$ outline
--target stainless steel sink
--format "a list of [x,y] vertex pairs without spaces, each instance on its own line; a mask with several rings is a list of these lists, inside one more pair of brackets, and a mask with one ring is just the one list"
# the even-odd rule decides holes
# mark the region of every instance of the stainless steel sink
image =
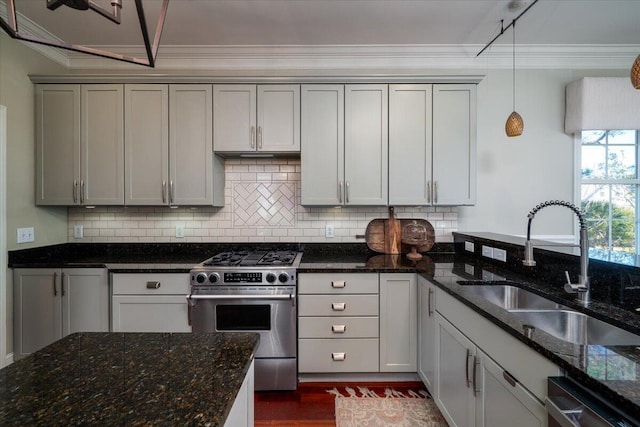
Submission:
[[564,309],[554,310],[508,310],[519,318],[526,325],[530,325],[566,342],[583,345],[640,345],[640,336],[634,334],[580,312]]
[[490,302],[503,308],[508,310],[519,309],[554,309],[564,307],[548,299],[518,287],[504,284],[502,285],[479,285],[474,281],[461,281],[457,283],[465,285],[470,284],[464,288],[467,293],[471,293],[485,299]]

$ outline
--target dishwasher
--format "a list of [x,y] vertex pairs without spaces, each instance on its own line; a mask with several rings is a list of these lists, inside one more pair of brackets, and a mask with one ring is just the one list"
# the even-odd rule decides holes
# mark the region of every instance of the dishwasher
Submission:
[[627,416],[600,397],[596,395],[567,377],[548,377],[548,396],[545,401],[548,417],[548,427],[627,427],[640,426],[639,420]]

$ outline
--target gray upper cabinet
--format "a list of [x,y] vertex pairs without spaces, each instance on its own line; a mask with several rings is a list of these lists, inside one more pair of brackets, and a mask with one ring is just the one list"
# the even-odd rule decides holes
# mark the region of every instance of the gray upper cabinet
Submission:
[[122,204],[124,200],[123,90],[121,85],[36,85],[36,205],[111,205]]
[[433,86],[433,171],[432,175],[433,187],[433,205],[475,205],[476,190],[476,84],[438,84]]
[[302,205],[387,205],[388,148],[387,111],[388,96],[387,85],[305,85],[302,89],[302,147],[301,152],[302,174]]
[[301,91],[302,95],[301,108],[301,169],[302,201],[302,205],[330,205],[334,206],[343,204],[344,163],[344,85],[303,85]]
[[126,168],[125,178],[126,186],[126,205],[172,205],[207,206],[223,204],[224,166],[221,160],[212,154],[212,86],[205,84],[181,85],[125,85],[125,110],[126,124],[125,128]]
[[476,119],[476,84],[425,84],[423,85],[390,85],[389,162],[389,205],[470,205],[475,203]]
[[218,153],[275,152],[300,152],[300,85],[214,85],[214,138],[214,151]]

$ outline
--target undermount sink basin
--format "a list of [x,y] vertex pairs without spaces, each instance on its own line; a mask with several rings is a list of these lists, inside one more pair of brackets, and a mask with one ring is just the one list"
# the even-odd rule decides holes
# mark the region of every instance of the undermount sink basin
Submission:
[[555,310],[510,310],[510,312],[519,318],[524,324],[532,326],[566,342],[583,345],[640,345],[640,336],[627,331],[579,312],[563,309]]
[[520,309],[554,309],[562,307],[558,304],[548,299],[518,287],[512,285],[502,284],[488,284],[492,282],[481,282],[487,284],[477,285],[478,281],[459,281],[460,284],[470,286],[465,287],[465,291],[478,296],[494,304],[507,310]]

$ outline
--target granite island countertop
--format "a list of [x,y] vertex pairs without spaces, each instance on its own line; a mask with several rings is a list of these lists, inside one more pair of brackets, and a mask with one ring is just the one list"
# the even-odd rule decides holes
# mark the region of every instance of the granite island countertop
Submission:
[[74,333],[0,370],[0,425],[11,426],[96,425],[155,425],[160,426],[193,425],[223,426],[252,361],[260,336],[254,333]]

